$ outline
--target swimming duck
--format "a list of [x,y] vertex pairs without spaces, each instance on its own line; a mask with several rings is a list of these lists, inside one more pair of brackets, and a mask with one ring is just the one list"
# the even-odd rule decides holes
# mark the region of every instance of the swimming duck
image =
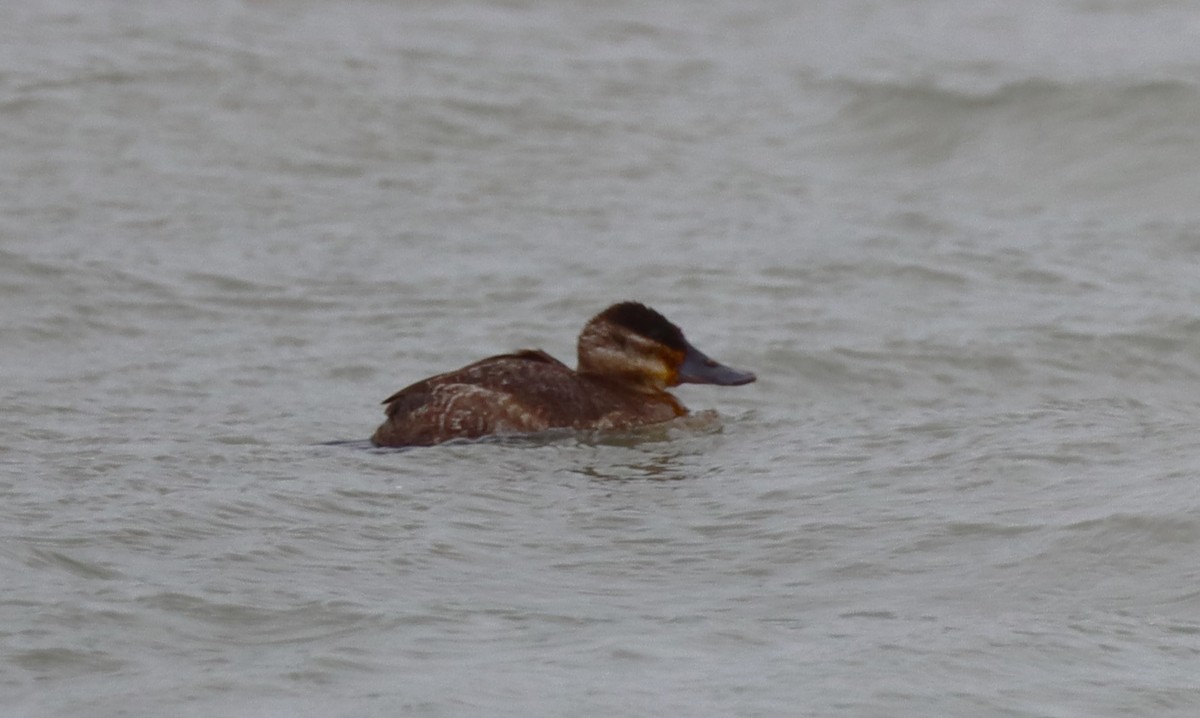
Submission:
[[387,418],[370,439],[375,445],[387,447],[428,446],[459,438],[471,439],[487,435],[528,433],[553,429],[623,429],[666,421],[687,414],[687,410],[667,389],[683,383],[742,385],[755,381],[755,374],[718,364],[687,342],[681,330],[656,311],[638,302],[623,302],[610,306],[587,322],[578,339],[578,367],[574,370],[541,350],[526,350],[487,358],[454,371],[427,378],[398,391],[384,401]]

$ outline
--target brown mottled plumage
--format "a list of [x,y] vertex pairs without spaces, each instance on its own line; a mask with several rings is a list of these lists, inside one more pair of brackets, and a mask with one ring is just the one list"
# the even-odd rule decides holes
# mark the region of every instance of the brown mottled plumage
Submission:
[[652,309],[636,302],[617,303],[591,319],[580,334],[578,345],[578,370],[573,370],[539,349],[490,357],[457,370],[422,380],[405,388],[385,400],[387,419],[370,439],[379,447],[427,446],[458,438],[477,438],[485,435],[527,433],[556,428],[583,429],[620,429],[666,421],[687,413],[687,409],[665,389],[685,382],[739,385],[755,381],[755,375],[720,365],[689,345],[680,329]]

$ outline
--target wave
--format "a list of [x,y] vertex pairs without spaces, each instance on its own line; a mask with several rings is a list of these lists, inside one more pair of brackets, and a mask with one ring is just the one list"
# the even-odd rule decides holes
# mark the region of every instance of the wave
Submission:
[[1194,174],[1200,166],[1200,127],[1192,119],[1200,114],[1200,84],[1181,80],[1097,80],[1063,81],[1032,78],[986,87],[960,87],[927,80],[899,81],[868,81],[842,78],[824,83],[841,104],[830,120],[815,129],[826,150],[875,170],[930,171],[929,181],[940,185],[966,183],[1026,202],[1059,199],[1090,201],[1119,210],[1174,210],[1194,214]]
[[1185,101],[1200,102],[1200,83],[1176,78],[1119,80],[1094,78],[1074,80],[1058,80],[1040,77],[1030,77],[990,83],[941,82],[928,78],[881,80],[841,77],[826,80],[831,88],[852,93],[867,101],[889,98],[918,102],[922,107],[937,106],[944,108],[976,109],[1018,104],[1088,100],[1094,100],[1116,105],[1125,105],[1132,101]]

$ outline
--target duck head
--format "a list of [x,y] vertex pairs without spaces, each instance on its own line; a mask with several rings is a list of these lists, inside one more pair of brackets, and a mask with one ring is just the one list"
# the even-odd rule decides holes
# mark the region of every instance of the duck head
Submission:
[[580,334],[578,345],[578,372],[608,379],[646,393],[659,393],[683,383],[713,384],[730,386],[750,383],[756,380],[754,373],[738,370],[718,363],[690,344],[679,328],[653,309],[637,302],[623,302],[611,306],[591,319]]

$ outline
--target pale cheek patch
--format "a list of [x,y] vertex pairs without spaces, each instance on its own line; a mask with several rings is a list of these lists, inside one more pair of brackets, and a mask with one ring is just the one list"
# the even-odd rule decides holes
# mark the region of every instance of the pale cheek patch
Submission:
[[658,344],[639,336],[633,336],[629,342],[637,348],[637,353],[632,357],[627,357],[627,364],[635,368],[638,372],[655,379],[657,383],[663,386],[669,385],[674,377],[675,373],[670,363],[663,355],[663,348]]
[[650,353],[631,354],[601,347],[593,352],[591,357],[591,364],[613,374],[638,374],[655,378],[665,383],[672,373],[669,367],[656,354]]

